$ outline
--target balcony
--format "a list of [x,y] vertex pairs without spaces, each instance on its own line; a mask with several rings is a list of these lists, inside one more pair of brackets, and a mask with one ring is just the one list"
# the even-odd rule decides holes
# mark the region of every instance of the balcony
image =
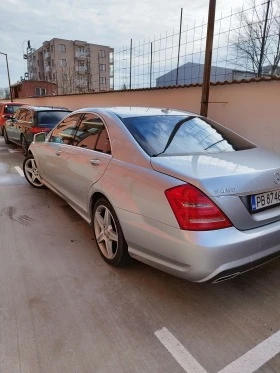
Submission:
[[51,66],[45,66],[45,72],[47,73],[51,72]]
[[81,74],[85,74],[90,72],[90,70],[85,66],[76,66],[75,69],[76,73]]
[[88,52],[80,53],[82,52],[75,52],[75,58],[82,59],[88,58],[90,57],[90,53]]
[[50,57],[50,52],[46,52],[45,51],[44,56],[45,59],[49,59],[51,56]]

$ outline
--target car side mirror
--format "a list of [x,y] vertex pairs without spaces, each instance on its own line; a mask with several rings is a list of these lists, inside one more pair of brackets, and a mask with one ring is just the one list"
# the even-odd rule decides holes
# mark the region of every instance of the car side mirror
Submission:
[[46,139],[46,134],[45,132],[41,132],[39,133],[34,135],[34,137],[33,141],[36,143],[40,142],[44,142]]

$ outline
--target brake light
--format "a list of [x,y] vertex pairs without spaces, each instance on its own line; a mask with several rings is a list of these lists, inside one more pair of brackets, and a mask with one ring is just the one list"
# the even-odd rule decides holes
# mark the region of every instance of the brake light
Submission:
[[232,226],[232,223],[213,201],[209,198],[201,191],[192,185],[188,184],[181,185],[171,188],[165,191],[165,194],[181,229],[195,231],[202,231],[220,229],[226,228]]
[[31,127],[31,133],[35,134],[37,133],[44,132],[48,132],[49,130],[48,128],[36,127]]

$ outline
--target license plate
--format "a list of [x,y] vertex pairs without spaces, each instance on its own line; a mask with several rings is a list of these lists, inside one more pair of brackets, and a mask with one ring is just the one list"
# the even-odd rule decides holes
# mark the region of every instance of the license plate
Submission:
[[251,196],[251,208],[252,212],[253,212],[273,206],[280,204],[280,190],[276,190],[278,191],[273,191],[259,194]]

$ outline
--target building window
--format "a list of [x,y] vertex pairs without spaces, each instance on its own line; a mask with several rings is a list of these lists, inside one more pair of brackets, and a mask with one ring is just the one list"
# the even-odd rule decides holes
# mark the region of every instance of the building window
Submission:
[[54,67],[54,60],[52,60],[52,67]]
[[99,67],[99,71],[106,71],[106,65],[104,64],[100,64]]
[[106,77],[100,77],[100,84],[106,84]]
[[99,57],[104,58],[105,56],[105,51],[104,50],[100,50],[99,53]]
[[46,95],[46,88],[44,88],[36,87],[35,90],[35,96],[42,96]]
[[53,53],[53,45],[51,45],[51,53]]
[[55,75],[53,72],[53,81],[55,81],[56,80]]
[[67,63],[66,59],[60,59],[60,66],[63,67],[67,67]]
[[59,44],[59,51],[62,53],[66,53],[66,45],[64,44]]
[[48,76],[45,76],[45,80],[48,81]]
[[37,60],[37,63],[39,67],[39,62],[41,61]]

